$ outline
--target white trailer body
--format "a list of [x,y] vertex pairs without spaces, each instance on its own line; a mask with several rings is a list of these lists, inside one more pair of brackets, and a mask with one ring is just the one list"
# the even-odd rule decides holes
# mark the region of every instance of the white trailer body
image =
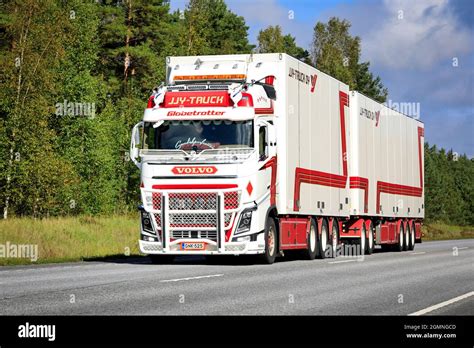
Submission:
[[327,216],[349,216],[349,195],[347,159],[347,128],[349,116],[348,99],[349,89],[347,85],[316,69],[289,56],[285,55],[277,68],[281,76],[275,83],[279,98],[276,103],[278,145],[278,211],[284,214],[316,215]]
[[424,125],[420,121],[402,114],[355,91],[350,92],[350,145],[349,164],[351,195],[351,207],[350,214],[358,216],[378,216],[394,218],[402,217],[419,218],[424,218],[424,193],[423,189],[424,173],[423,167],[424,159]]

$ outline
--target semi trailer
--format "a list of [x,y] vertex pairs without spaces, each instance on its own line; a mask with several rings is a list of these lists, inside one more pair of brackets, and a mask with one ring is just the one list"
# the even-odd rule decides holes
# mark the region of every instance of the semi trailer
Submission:
[[402,114],[355,91],[350,91],[348,85],[288,55],[282,53],[171,57],[166,58],[166,82],[156,89],[150,97],[142,121],[133,127],[130,148],[131,159],[141,171],[141,227],[139,245],[142,252],[149,255],[154,263],[169,262],[175,255],[258,255],[266,263],[273,263],[276,257],[295,251],[306,259],[335,257],[344,253],[344,246],[355,246],[360,254],[371,254],[375,246],[398,251],[411,250],[421,241],[424,212],[423,165],[424,124],[420,121]]

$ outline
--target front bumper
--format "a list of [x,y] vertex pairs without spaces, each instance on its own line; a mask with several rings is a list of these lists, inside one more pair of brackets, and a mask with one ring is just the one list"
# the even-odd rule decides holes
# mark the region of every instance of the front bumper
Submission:
[[229,242],[225,243],[223,248],[219,249],[218,250],[217,245],[213,245],[211,241],[203,240],[194,240],[191,242],[203,242],[208,243],[206,250],[180,250],[180,246],[182,242],[190,242],[187,240],[177,241],[170,245],[168,249],[165,251],[161,242],[153,242],[141,240],[139,242],[140,252],[147,254],[159,254],[186,255],[221,255],[260,254],[264,253],[265,249],[264,243],[260,241],[250,242]]

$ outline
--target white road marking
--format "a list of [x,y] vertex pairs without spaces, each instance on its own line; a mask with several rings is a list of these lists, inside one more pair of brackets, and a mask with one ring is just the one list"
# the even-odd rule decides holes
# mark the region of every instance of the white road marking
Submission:
[[462,300],[474,295],[474,291],[465,294],[449,300],[443,302],[426,308],[416,312],[407,315],[412,316],[419,316],[433,311]]
[[225,274],[216,274],[212,275],[210,275],[191,277],[183,278],[164,280],[159,281],[161,282],[175,282],[182,281],[199,279],[216,277],[220,277],[224,275]]
[[426,254],[426,252],[414,252],[409,255],[417,255]]
[[358,260],[350,259],[352,260],[348,260],[336,261],[328,262],[328,264],[332,264],[343,263],[351,262],[355,262]]
[[467,247],[459,247],[461,248],[457,248],[457,250],[464,250],[469,248]]

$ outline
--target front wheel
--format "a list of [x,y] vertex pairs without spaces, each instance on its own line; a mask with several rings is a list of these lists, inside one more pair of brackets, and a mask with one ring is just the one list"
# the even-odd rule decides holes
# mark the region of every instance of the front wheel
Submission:
[[269,217],[266,224],[265,231],[265,253],[260,256],[261,261],[267,264],[273,264],[275,260],[277,251],[277,232],[275,221],[273,218]]

